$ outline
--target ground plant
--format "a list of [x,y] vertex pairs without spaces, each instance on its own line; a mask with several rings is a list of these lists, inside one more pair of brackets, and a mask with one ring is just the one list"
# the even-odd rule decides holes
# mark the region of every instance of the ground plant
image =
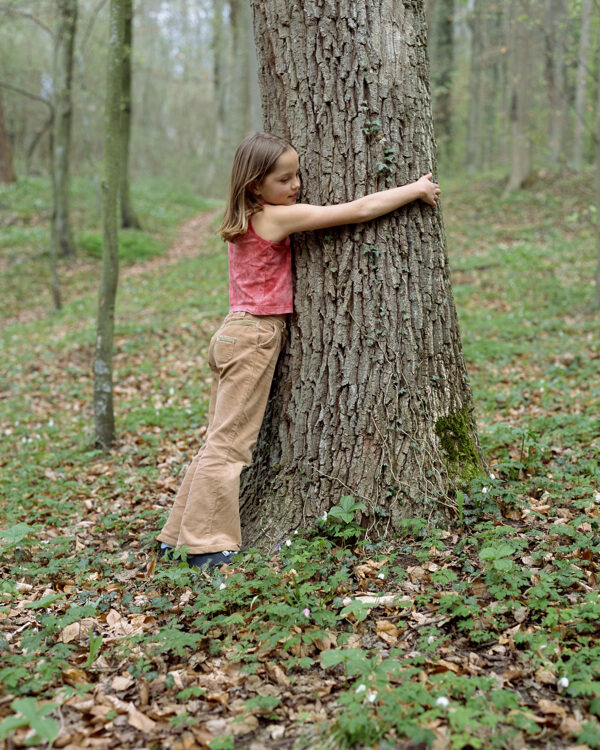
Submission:
[[47,266],[48,186],[40,177],[1,188],[2,358],[0,380],[0,740],[8,747],[239,748],[434,748],[592,748],[600,746],[600,610],[598,563],[600,544],[600,341],[597,316],[587,310],[593,294],[594,215],[580,200],[580,173],[561,173],[532,190],[503,198],[500,178],[442,180],[453,285],[488,473],[465,482],[458,492],[456,525],[432,529],[425,519],[411,519],[394,539],[366,538],[357,520],[362,504],[346,492],[315,525],[284,538],[271,555],[255,549],[210,573],[190,569],[182,559],[157,560],[154,541],[186,466],[204,436],[209,384],[208,338],[227,309],[227,257],[213,233],[220,208],[185,191],[149,181],[136,186],[143,231],[125,233],[117,308],[115,370],[118,441],[110,455],[93,450],[92,362],[98,272],[98,218],[92,185],[76,181],[74,203],[78,258],[62,267],[65,304],[61,313],[51,312]]

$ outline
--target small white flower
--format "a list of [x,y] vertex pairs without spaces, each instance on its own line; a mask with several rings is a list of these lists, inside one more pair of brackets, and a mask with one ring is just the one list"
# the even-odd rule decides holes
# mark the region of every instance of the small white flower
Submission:
[[54,426],[54,421],[51,417],[48,422],[48,426],[50,427]]
[[494,473],[491,473],[490,475],[490,479],[495,480],[496,477]]
[[596,502],[600,502],[600,492],[597,492],[595,495],[595,500]]
[[444,696],[439,696],[441,697],[438,697],[435,703],[436,706],[445,707],[449,706],[449,700],[448,698]]
[[219,590],[223,590],[227,588],[227,585],[225,583],[221,583],[219,587]]
[[328,516],[327,512],[325,512],[323,516],[322,516],[320,520],[322,520],[324,523],[327,520]]
[[364,684],[359,684],[355,691],[356,694],[358,694],[364,691],[366,691],[366,685]]
[[296,535],[298,534],[298,530],[294,530],[293,534]]
[[562,677],[558,680],[557,685],[557,687],[562,689],[563,688],[567,688],[569,685],[569,679],[566,677]]
[[434,643],[436,639],[434,635],[430,635],[427,640],[427,643],[430,645]]
[[285,543],[287,547],[290,547],[292,543],[290,539],[287,539]]
[[303,611],[303,615],[308,618],[308,616],[309,618],[311,613],[309,608],[305,608]]
[[379,573],[377,577],[379,578],[377,579],[385,580],[385,574],[383,573]]
[[291,570],[290,568],[289,575],[292,576],[296,576],[298,575],[297,571],[293,568]]
[[373,703],[376,699],[378,694],[377,691],[371,690],[367,693],[366,697],[369,702]]
[[488,492],[488,488],[487,487],[483,487],[481,491],[482,491],[483,494],[486,494]]
[[170,387],[169,390],[169,395],[174,395],[175,391],[173,387]]

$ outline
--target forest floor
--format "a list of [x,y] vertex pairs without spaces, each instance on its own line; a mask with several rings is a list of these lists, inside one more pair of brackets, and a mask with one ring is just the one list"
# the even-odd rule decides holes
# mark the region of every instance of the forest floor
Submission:
[[284,541],[273,557],[255,552],[210,574],[156,559],[154,542],[186,466],[202,439],[208,399],[207,342],[227,308],[227,257],[213,235],[216,204],[202,204],[193,195],[144,182],[134,192],[146,231],[124,233],[115,341],[115,391],[118,443],[108,456],[93,449],[92,371],[99,264],[99,232],[91,185],[76,181],[73,206],[80,255],[60,268],[65,304],[61,313],[51,313],[47,266],[48,186],[43,180],[22,180],[16,187],[0,188],[0,273],[2,288],[2,360],[0,364],[0,738],[8,749],[31,743],[60,748],[222,748],[380,748],[384,750],[432,748],[592,748],[600,746],[600,603],[598,577],[600,542],[600,343],[598,315],[587,310],[593,295],[594,215],[580,196],[581,174],[546,175],[532,190],[504,199],[498,179],[445,180],[443,201],[453,285],[482,444],[491,472],[464,488],[456,529],[433,529],[415,518],[396,539],[346,542],[343,537],[353,526],[333,517]]

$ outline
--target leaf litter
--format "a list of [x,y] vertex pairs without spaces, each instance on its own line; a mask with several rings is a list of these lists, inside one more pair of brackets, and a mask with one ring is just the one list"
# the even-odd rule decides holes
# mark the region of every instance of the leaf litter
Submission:
[[[469,279],[476,293],[463,296],[461,276],[454,280],[483,440],[493,475],[466,488],[462,522],[457,530],[429,530],[423,522],[407,522],[406,533],[394,540],[345,543],[331,518],[296,536],[272,558],[257,552],[209,574],[158,559],[152,543],[194,449],[189,434],[201,440],[209,377],[202,353],[218,314],[166,307],[165,297],[174,293],[169,280],[138,340],[126,330],[116,336],[117,397],[125,416],[114,452],[109,457],[90,449],[92,341],[68,328],[70,321],[55,321],[34,331],[10,349],[8,367],[19,373],[2,389],[1,457],[6,520],[0,541],[0,734],[11,747],[48,742],[60,748],[169,747],[177,749],[294,747],[511,748],[541,747],[590,748],[600,745],[600,672],[598,574],[600,496],[598,454],[598,387],[590,377],[589,363],[598,362],[598,339],[588,337],[593,321],[578,306],[548,311],[547,327],[529,350],[522,345],[520,322],[492,317],[518,308],[519,288],[503,294],[499,269]],[[490,332],[478,329],[482,309],[491,311],[493,330],[509,351],[476,349]],[[157,258],[141,273],[131,273],[140,295],[155,295],[151,279],[164,269]],[[559,265],[573,263],[549,243],[547,254]],[[187,247],[176,262],[194,263]],[[223,262],[206,256],[222,277]],[[555,340],[559,324],[566,328],[561,342]],[[134,317],[133,302],[123,315]]]

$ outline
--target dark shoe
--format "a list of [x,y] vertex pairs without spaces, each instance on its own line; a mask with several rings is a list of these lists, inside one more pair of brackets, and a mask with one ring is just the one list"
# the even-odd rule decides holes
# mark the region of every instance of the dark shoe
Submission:
[[187,562],[190,567],[195,567],[199,568],[207,566],[219,566],[223,564],[229,564],[236,553],[235,551],[222,551],[200,554],[192,554],[187,556]]
[[175,548],[170,546],[163,547],[161,542],[157,542],[156,548],[157,550],[157,554],[159,558],[167,558],[173,552]]

